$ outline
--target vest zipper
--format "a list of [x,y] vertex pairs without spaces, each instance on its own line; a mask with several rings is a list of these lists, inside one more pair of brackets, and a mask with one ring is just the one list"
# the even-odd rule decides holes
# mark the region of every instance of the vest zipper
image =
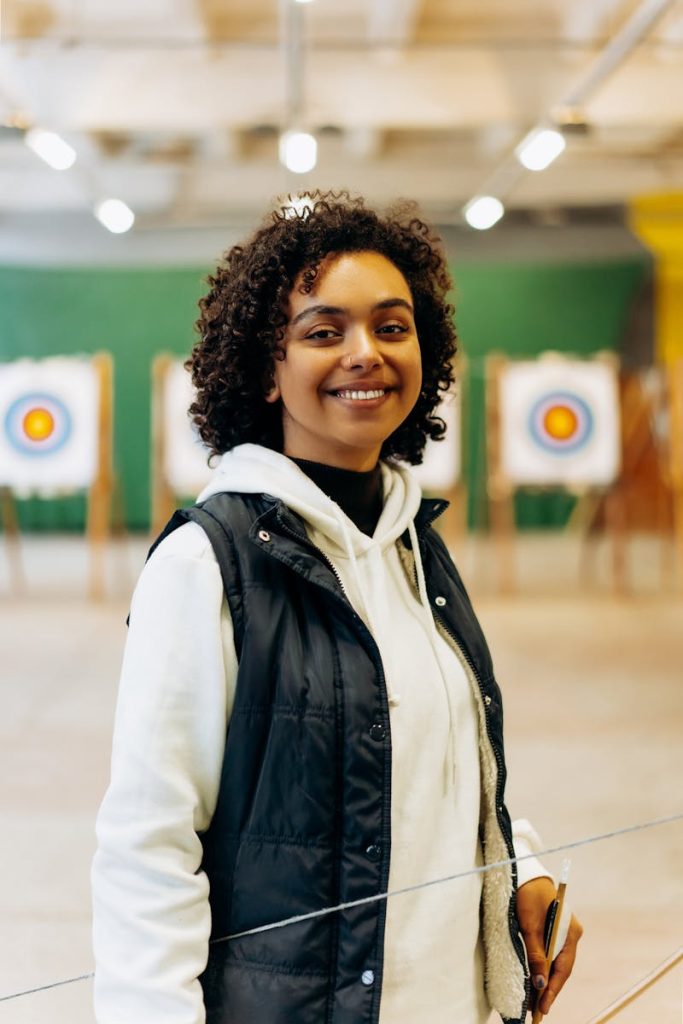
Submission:
[[308,537],[291,528],[278,516],[278,521],[286,534],[298,542],[303,544],[316,554],[320,559],[330,570],[339,584],[341,595],[334,595],[351,613],[358,626],[368,639],[376,655],[375,660],[388,708],[388,701],[385,676],[378,647],[374,638],[362,618],[353,607],[344,588],[341,578],[334,565],[321,549],[316,546]]
[[[380,693],[383,698],[383,709],[390,729],[390,716],[386,682],[379,649],[370,631],[361,617],[351,605],[338,572],[328,557],[304,534],[291,528],[277,512],[277,519],[284,533],[316,554],[330,570],[339,584],[341,594],[335,596],[351,613],[361,631],[367,637],[375,654],[373,658],[380,682]],[[383,951],[386,914],[386,899],[379,914],[378,931],[378,941],[381,952],[379,959],[381,964],[380,973],[383,974]],[[386,893],[388,889],[389,875],[389,866],[385,859],[381,870],[380,893]],[[382,988],[376,986],[372,1004],[372,1020],[377,1021],[379,1017],[379,993]],[[389,837],[391,834],[391,825],[389,825]],[[383,833],[382,842],[387,837]],[[391,820],[391,813],[389,809],[389,820]]]

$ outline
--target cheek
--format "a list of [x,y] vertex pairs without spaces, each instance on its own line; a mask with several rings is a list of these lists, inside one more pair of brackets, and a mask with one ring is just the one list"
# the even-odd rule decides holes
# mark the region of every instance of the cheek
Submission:
[[303,413],[305,409],[318,402],[318,389],[319,381],[317,375],[313,373],[309,367],[300,364],[295,366],[291,363],[282,363],[276,373],[276,377],[283,406],[288,413],[296,418],[297,412]]

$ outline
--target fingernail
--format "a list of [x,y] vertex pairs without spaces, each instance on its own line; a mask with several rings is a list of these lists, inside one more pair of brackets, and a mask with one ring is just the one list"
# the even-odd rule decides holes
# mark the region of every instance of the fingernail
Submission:
[[534,976],[533,981],[534,986],[537,990],[541,990],[545,987],[546,983],[545,977],[542,975]]

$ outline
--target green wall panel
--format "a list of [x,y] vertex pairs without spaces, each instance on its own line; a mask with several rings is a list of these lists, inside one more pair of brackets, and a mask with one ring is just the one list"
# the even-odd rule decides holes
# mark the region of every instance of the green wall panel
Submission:
[[[206,268],[174,269],[45,269],[0,267],[0,360],[108,350],[114,356],[115,392],[115,467],[120,479],[126,519],[131,529],[145,529],[149,523],[150,369],[153,356],[162,350],[186,355],[193,342],[197,300],[205,289]],[[600,264],[502,265],[476,264],[455,266],[457,319],[462,348],[468,355],[471,373],[469,419],[470,521],[484,523],[485,441],[483,403],[484,357],[495,349],[515,357],[530,356],[549,348],[582,354],[618,346],[627,311],[647,266],[646,258]],[[82,497],[58,501],[21,501],[20,516],[25,529],[81,529],[85,517]],[[564,522],[572,501],[561,495],[522,495],[517,502],[519,523],[531,526],[553,526]]]
[[[641,259],[603,263],[532,265],[509,264],[456,266],[454,270],[456,315],[461,348],[467,354],[469,369],[468,451],[466,457],[470,490],[469,522],[481,526],[486,520],[486,450],[484,396],[484,362],[487,354],[500,351],[512,358],[532,357],[548,349],[585,356],[602,349],[618,349],[631,304],[649,267],[646,256]],[[564,524],[573,506],[573,499],[562,493],[536,494],[525,491],[516,496],[516,519],[522,527],[552,527]]]
[[[132,528],[145,528],[149,520],[150,398],[151,361],[160,350],[183,354],[189,352],[193,342],[193,324],[197,315],[196,302],[205,289],[202,280],[206,273],[204,269],[94,269],[70,270],[0,268],[0,359],[92,352],[102,349],[112,353],[114,360],[114,434],[115,468],[119,477],[126,518]],[[82,529],[84,514],[84,500],[48,501],[34,500],[20,502],[20,514],[23,526],[29,529]]]

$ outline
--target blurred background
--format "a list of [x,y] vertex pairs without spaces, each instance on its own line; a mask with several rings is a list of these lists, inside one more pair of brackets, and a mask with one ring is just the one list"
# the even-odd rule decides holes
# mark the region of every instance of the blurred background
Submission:
[[[3,0],[0,23],[0,606],[3,868],[0,878],[0,996],[91,971],[88,874],[96,810],[106,787],[114,705],[129,599],[151,539],[175,504],[193,500],[206,467],[184,415],[189,395],[176,369],[193,344],[197,303],[220,254],[251,231],[278,195],[297,207],[306,188],[346,188],[381,206],[400,196],[415,199],[443,237],[452,273],[461,355],[448,439],[423,469],[423,487],[452,499],[442,529],[485,626],[506,698],[511,810],[532,820],[549,845],[680,811],[683,628],[683,1],[665,0],[233,0]],[[569,895],[587,930],[574,978],[552,1012],[557,1024],[586,1022],[681,946],[683,828],[680,822],[585,848],[575,854]],[[89,980],[0,1004],[0,1022],[93,1022]],[[681,966],[619,1015],[623,1022],[680,1020]],[[528,371],[527,408],[510,401],[511,372]],[[524,466],[511,457],[516,452],[529,443]],[[541,425],[530,443],[531,413]]]

